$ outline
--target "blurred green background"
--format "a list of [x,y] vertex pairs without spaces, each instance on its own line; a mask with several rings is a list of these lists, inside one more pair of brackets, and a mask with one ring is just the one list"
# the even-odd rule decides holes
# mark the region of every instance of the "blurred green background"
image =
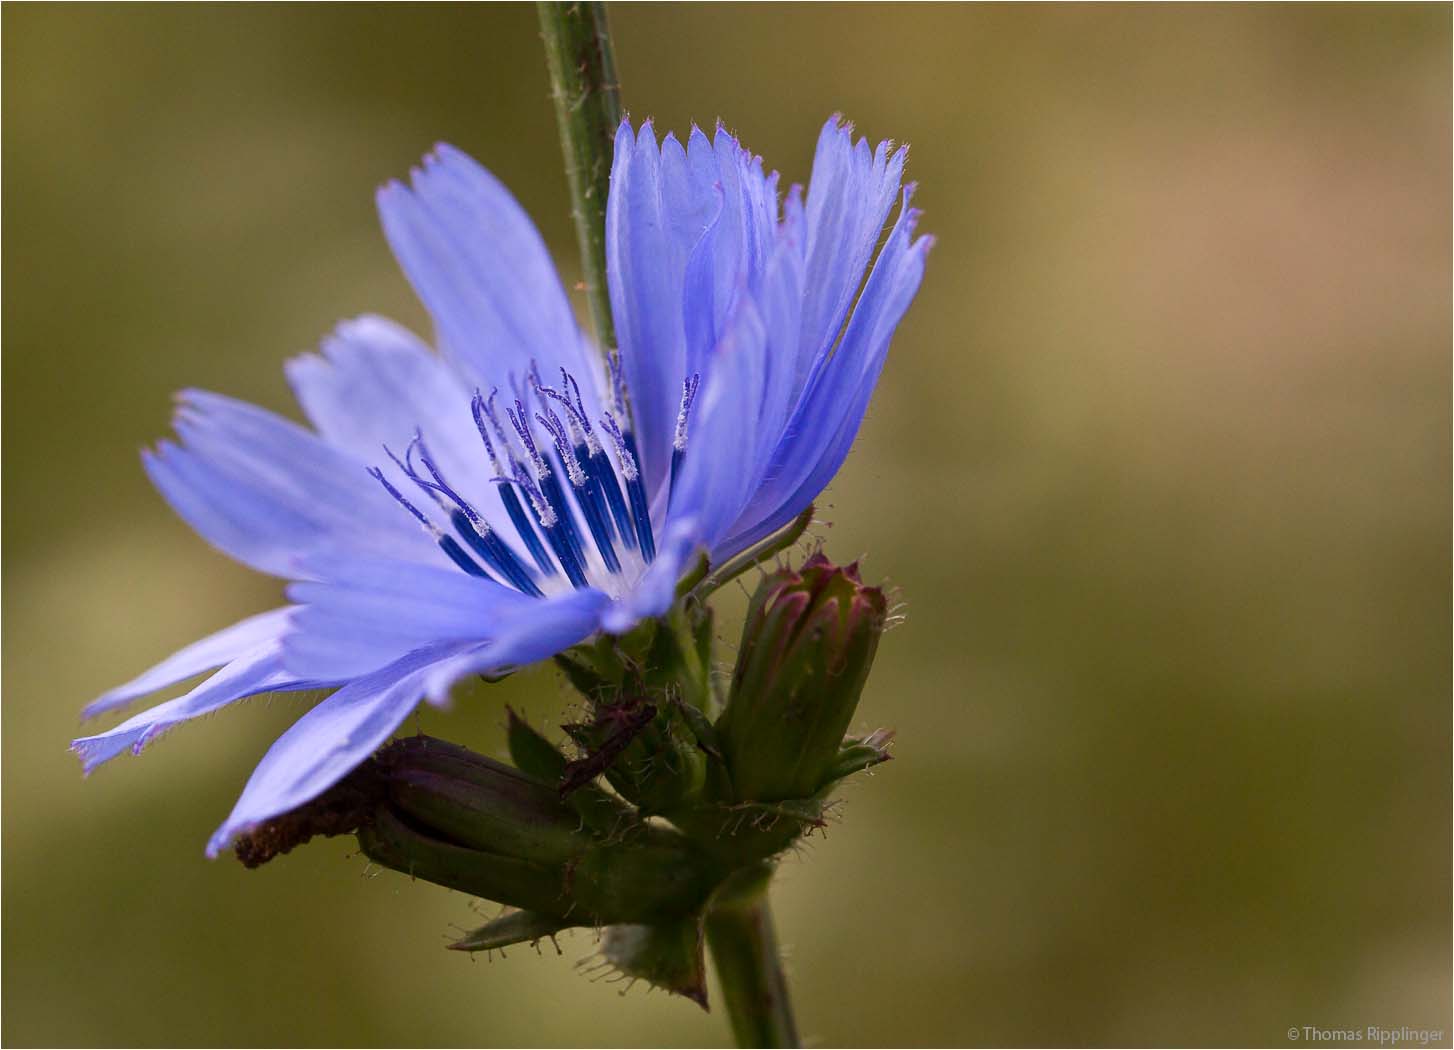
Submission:
[[[780,874],[778,904],[804,1031],[819,1044],[1284,1044],[1290,1026],[1450,1028],[1450,8],[1432,6],[956,7],[624,5],[612,9],[627,104],[664,130],[722,118],[789,180],[805,179],[820,122],[841,109],[868,135],[907,141],[935,251],[854,455],[827,497],[827,550],[902,588],[908,622],[886,638],[860,721],[899,729],[898,760],[848,791],[843,821]],[[257,872],[200,855],[262,751],[299,712],[295,698],[254,701],[189,727],[84,781],[66,748],[81,704],[201,634],[277,602],[277,584],[231,564],[188,532],[147,485],[135,453],[167,431],[171,391],[196,384],[293,412],[279,366],[341,318],[370,310],[425,324],[376,227],[371,192],[442,138],[471,151],[515,189],[572,277],[575,249],[532,6],[23,6],[3,9],[4,301],[3,1040],[8,1044],[724,1044],[726,1021],[679,1000],[589,982],[572,971],[592,937],[486,964],[441,950],[449,934],[493,909],[367,866],[343,841],[315,845]],[[493,753],[501,747],[501,698],[553,720],[568,704],[562,685],[543,671],[422,718],[424,728]]]

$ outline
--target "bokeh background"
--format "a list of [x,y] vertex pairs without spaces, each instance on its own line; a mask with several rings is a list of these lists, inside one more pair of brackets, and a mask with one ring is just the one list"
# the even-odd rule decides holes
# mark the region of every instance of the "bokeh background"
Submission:
[[[790,180],[805,179],[820,122],[841,109],[868,135],[906,140],[936,249],[855,453],[827,498],[827,550],[902,588],[909,620],[886,638],[860,721],[899,729],[898,760],[848,791],[844,820],[781,873],[777,898],[804,1030],[818,1044],[1283,1044],[1291,1026],[1450,1028],[1450,9],[1446,6],[949,7],[622,4],[612,9],[627,103],[665,130],[723,118]],[[374,876],[343,841],[318,844],[254,873],[200,852],[268,742],[299,714],[296,699],[251,702],[194,725],[84,781],[66,748],[81,704],[197,636],[278,601],[278,586],[219,557],[175,519],[143,479],[136,450],[167,432],[170,392],[197,384],[293,411],[279,367],[341,318],[370,310],[425,324],[376,227],[371,192],[442,138],[472,151],[519,193],[572,278],[577,264],[532,6],[7,6],[3,12],[4,292],[3,1040],[10,1045],[724,1044],[726,1022],[685,1002],[585,981],[571,965],[594,950],[588,934],[487,964],[442,950],[448,936],[492,909],[390,873]],[[492,752],[501,748],[501,698],[550,720],[568,703],[560,683],[542,671],[422,719],[423,728]]]

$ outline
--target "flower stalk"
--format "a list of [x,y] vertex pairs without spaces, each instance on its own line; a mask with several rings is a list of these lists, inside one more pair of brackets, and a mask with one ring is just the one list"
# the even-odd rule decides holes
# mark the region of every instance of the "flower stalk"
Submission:
[[565,2],[542,0],[537,4],[573,212],[582,265],[582,278],[595,334],[603,354],[615,355],[616,345],[606,278],[606,211],[615,133],[623,117],[612,43],[604,4],[599,2]]
[[716,967],[726,1009],[737,1044],[743,1047],[798,1047],[800,1043],[775,934],[767,893],[772,868],[765,865],[741,871],[716,893],[706,921],[707,941]]

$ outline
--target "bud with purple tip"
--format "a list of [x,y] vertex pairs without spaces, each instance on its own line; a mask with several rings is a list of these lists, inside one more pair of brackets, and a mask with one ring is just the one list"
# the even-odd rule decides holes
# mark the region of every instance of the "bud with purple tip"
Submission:
[[730,789],[734,802],[776,802],[814,798],[847,774],[886,758],[885,738],[845,741],[886,620],[886,598],[881,588],[864,586],[855,563],[839,568],[818,553],[799,570],[782,569],[764,578],[750,605],[728,703],[715,728],[731,779]]

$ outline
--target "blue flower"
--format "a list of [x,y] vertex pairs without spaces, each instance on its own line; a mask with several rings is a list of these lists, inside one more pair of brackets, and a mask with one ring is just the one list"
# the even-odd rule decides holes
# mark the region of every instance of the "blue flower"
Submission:
[[[701,551],[715,564],[775,533],[802,512],[838,470],[855,437],[895,328],[919,286],[930,238],[915,238],[909,187],[900,188],[906,150],[871,146],[835,117],[821,130],[808,191],[794,185],[779,203],[777,180],[725,130],[657,141],[650,122],[617,131],[607,221],[609,287],[620,365],[608,369],[580,328],[539,234],[503,185],[463,153],[440,145],[410,179],[381,188],[377,201],[388,242],[436,325],[439,356],[401,327],[371,315],[341,324],[316,353],[290,361],[286,372],[312,430],[250,405],[199,390],[180,394],[174,440],[144,454],[145,470],[179,515],[216,548],[251,567],[288,580],[288,606],[252,617],[191,645],[85,708],[88,718],[210,669],[216,671],[189,692],[73,745],[87,772],[128,749],[135,752],[175,725],[257,693],[337,688],[275,742],[207,849],[213,856],[242,831],[315,798],[384,743],[423,697],[442,705],[454,680],[539,662],[599,632],[620,633],[669,609],[678,577]],[[895,203],[898,218],[877,247]]]

